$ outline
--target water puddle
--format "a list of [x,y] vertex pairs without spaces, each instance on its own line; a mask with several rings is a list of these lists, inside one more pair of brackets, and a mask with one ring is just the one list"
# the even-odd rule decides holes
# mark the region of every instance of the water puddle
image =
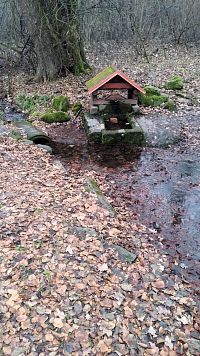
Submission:
[[[199,134],[198,127],[198,117],[176,119],[168,117],[162,117],[156,116],[149,121],[145,128],[150,146],[143,149],[131,146],[112,146],[92,145],[88,143],[83,129],[71,123],[65,130],[62,126],[51,132],[52,138],[56,141],[57,159],[59,158],[66,167],[81,171],[95,171],[98,175],[99,179],[103,179],[106,187],[106,195],[112,197],[113,207],[124,206],[130,210],[136,222],[144,223],[152,232],[153,240],[155,245],[160,248],[158,236],[162,238],[163,249],[160,253],[167,254],[173,266],[174,273],[182,276],[183,280],[198,283],[200,274],[200,151],[197,139]],[[143,126],[149,118],[145,117],[142,121]],[[71,141],[73,136],[73,145]]]

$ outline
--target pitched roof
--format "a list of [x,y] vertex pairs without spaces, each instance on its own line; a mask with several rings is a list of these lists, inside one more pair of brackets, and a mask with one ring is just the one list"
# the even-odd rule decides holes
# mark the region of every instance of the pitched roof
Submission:
[[139,91],[143,93],[145,93],[145,92],[139,85],[129,78],[129,77],[119,70],[118,70],[113,67],[108,67],[102,71],[93,78],[86,82],[86,85],[88,89],[89,94],[91,94],[102,86],[108,82],[116,76],[119,76],[132,86]]

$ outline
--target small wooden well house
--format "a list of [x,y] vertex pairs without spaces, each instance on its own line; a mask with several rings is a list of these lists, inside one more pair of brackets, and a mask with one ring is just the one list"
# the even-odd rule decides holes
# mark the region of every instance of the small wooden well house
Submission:
[[[113,67],[108,67],[102,71],[93,78],[86,83],[88,89],[88,93],[91,95],[90,110],[90,114],[97,114],[101,111],[101,107],[111,103],[112,102],[122,102],[133,105],[133,112],[138,105],[138,95],[140,92],[144,94],[145,92],[140,86],[119,70]],[[101,94],[103,90],[105,94]],[[124,92],[126,93],[124,97]]]

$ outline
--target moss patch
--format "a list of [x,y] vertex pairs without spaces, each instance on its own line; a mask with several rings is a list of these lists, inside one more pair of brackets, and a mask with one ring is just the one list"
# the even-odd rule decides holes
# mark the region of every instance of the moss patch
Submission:
[[182,78],[179,76],[175,76],[173,77],[169,80],[169,81],[165,83],[165,88],[169,90],[182,90],[184,86],[184,82]]
[[87,80],[86,85],[88,89],[89,90],[100,83],[103,79],[107,78],[107,76],[108,76],[115,72],[116,70],[116,69],[112,67],[108,67],[102,71],[94,77],[88,81]]
[[94,193],[95,193],[101,205],[109,211],[111,217],[114,217],[118,215],[112,206],[108,201],[107,199],[102,192],[97,183],[94,179],[90,178],[88,178],[87,181],[87,191]]
[[82,104],[79,102],[75,102],[77,103],[74,103],[72,107],[72,111],[75,115],[79,113],[82,109]]
[[160,96],[161,94],[160,89],[154,86],[150,85],[147,86],[146,85],[144,89],[147,95],[155,95]]
[[176,107],[176,106],[175,102],[171,99],[167,99],[169,100],[165,103],[164,108],[165,109],[170,110],[168,111],[173,111]]
[[3,122],[5,116],[4,111],[0,110],[0,123]]
[[22,139],[22,135],[17,131],[13,130],[12,131],[10,135],[10,137],[11,137],[16,140],[18,141]]
[[139,95],[139,104],[140,104],[147,107],[160,107],[160,106],[168,101],[168,97],[164,95],[145,95],[141,93]]
[[52,106],[55,110],[60,111],[67,112],[70,106],[69,100],[67,96],[57,96],[53,99]]
[[40,116],[41,120],[47,123],[59,123],[66,122],[70,120],[70,115],[62,111],[58,111],[56,112],[47,112]]

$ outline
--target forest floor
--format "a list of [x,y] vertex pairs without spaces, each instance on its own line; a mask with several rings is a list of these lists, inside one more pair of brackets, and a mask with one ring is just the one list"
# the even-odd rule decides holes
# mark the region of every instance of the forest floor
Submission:
[[[88,144],[80,119],[75,117],[70,123],[47,125],[36,120],[36,125],[46,130],[55,143],[55,155],[51,156],[36,146],[28,146],[9,138],[1,138],[0,153],[0,236],[1,306],[0,315],[2,328],[0,343],[2,355],[140,355],[200,355],[199,280],[199,178],[200,149],[199,142],[200,93],[199,84],[200,69],[198,50],[178,53],[172,50],[164,57],[159,53],[151,59],[150,65],[138,58],[137,67],[129,49],[115,53],[104,47],[104,53],[95,52],[90,61],[97,69],[113,63],[144,84],[160,85],[173,74],[182,75],[186,82],[184,91],[188,97],[180,97],[171,92],[170,96],[176,100],[177,110],[174,114],[161,110],[143,109],[144,116],[156,123],[161,120],[165,128],[181,132],[182,141],[166,148],[156,147],[137,148],[129,147],[102,147]],[[17,76],[14,85],[14,97],[23,92],[27,94],[67,94],[72,102],[81,101],[87,109],[88,101],[84,85],[86,77],[76,78],[71,75],[67,78],[53,83],[24,85],[25,76]],[[96,180],[103,193],[117,213],[115,217],[88,187],[91,178]],[[120,57],[118,63],[113,60]]]

